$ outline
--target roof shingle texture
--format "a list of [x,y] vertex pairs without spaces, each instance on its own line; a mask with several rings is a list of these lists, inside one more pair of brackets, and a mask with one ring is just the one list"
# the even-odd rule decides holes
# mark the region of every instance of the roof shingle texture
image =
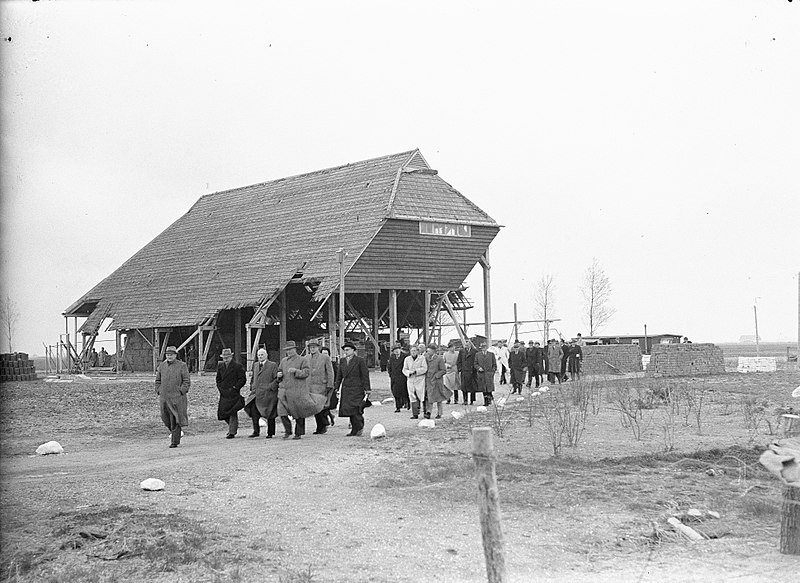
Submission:
[[114,322],[112,328],[119,329],[196,325],[221,310],[259,305],[264,299],[283,287],[302,266],[303,279],[320,283],[315,299],[322,299],[337,287],[339,270],[335,251],[343,246],[349,253],[344,266],[349,270],[388,217],[447,220],[496,225],[492,219],[432,172],[400,172],[411,160],[416,168],[425,163],[418,149],[356,163],[203,196],[184,215],[71,306],[67,312],[78,309],[83,303],[102,300]]

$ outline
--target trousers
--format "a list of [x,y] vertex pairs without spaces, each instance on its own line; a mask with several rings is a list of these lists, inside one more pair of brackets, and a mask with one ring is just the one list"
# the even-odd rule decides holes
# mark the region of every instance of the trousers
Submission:
[[[305,434],[305,417],[300,419],[295,419],[295,428],[294,435],[301,436]],[[286,416],[281,416],[281,421],[283,425],[284,429],[286,435],[292,435],[292,426],[291,421],[288,415]]]

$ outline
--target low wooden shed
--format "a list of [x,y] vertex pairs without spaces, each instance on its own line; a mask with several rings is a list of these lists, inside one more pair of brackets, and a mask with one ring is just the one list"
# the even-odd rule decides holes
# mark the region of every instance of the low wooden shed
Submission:
[[[458,312],[472,306],[463,293],[463,281],[478,262],[484,267],[484,322],[491,322],[489,246],[501,226],[432,170],[419,150],[414,150],[203,196],[184,215],[64,311],[65,318],[85,319],[80,328],[83,352],[89,350],[103,322],[111,318],[110,329],[117,331],[117,370],[153,370],[169,343],[196,356],[201,371],[214,364],[223,347],[229,347],[249,365],[259,345],[279,355],[287,339],[299,342],[318,337],[336,353],[343,336],[357,334],[377,352],[380,329],[387,330],[389,339],[397,339],[399,329],[416,328],[427,341],[436,325],[458,324]],[[135,359],[136,346],[147,358]]]

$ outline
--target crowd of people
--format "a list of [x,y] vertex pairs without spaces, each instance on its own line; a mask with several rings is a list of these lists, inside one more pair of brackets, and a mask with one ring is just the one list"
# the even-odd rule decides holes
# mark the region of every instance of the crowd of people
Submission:
[[[233,358],[233,352],[228,348],[223,349],[216,374],[216,385],[219,392],[217,418],[227,424],[226,439],[236,438],[239,427],[238,411],[244,410],[251,419],[253,429],[250,438],[259,438],[263,425],[268,440],[276,435],[276,419],[281,421],[284,439],[301,439],[306,432],[306,418],[314,417],[316,425],[314,434],[323,435],[335,422],[334,411],[338,410],[338,418],[348,418],[350,430],[347,436],[361,436],[364,428],[364,409],[371,406],[369,371],[365,360],[357,355],[355,345],[348,342],[343,345],[344,356],[337,361],[331,359],[329,349],[314,341],[307,342],[307,354],[299,355],[295,341],[288,341],[284,347],[285,355],[278,364],[269,360],[266,349],[259,349],[252,371],[248,396],[243,397],[240,390],[248,383],[244,367]],[[493,400],[495,374],[500,370],[500,384],[512,384],[512,394],[521,393],[523,385],[539,387],[545,378],[552,383],[579,379],[583,344],[579,334],[577,339],[570,342],[551,339],[544,348],[532,339],[526,348],[523,342],[515,341],[510,349],[505,341],[494,342],[491,347],[483,341],[477,349],[469,338],[459,349],[455,341],[446,346],[418,344],[406,348],[399,343],[394,346],[386,362],[396,414],[410,409],[412,419],[441,419],[445,403],[472,405],[480,393],[486,406]],[[186,364],[177,358],[177,349],[170,345],[156,371],[155,389],[158,396],[162,421],[171,430],[171,448],[179,447],[183,426],[188,424],[187,395],[190,385],[190,372]]]

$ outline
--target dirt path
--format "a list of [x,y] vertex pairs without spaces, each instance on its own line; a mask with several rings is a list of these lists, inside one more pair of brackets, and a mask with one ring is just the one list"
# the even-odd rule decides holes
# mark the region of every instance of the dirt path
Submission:
[[[467,440],[443,441],[438,429],[430,432],[430,447],[409,447],[406,438],[419,440],[415,422],[389,404],[368,409],[366,432],[378,421],[387,427],[388,439],[346,438],[347,419],[339,419],[326,436],[307,435],[301,441],[247,437],[249,420],[241,413],[241,435],[235,440],[224,440],[225,425],[213,421],[205,411],[189,428],[180,449],[168,449],[167,433],[136,439],[76,437],[62,456],[11,456],[3,459],[2,478],[4,531],[38,521],[46,514],[117,503],[144,509],[186,514],[238,545],[270,555],[267,561],[242,565],[241,581],[279,581],[282,574],[311,567],[316,582],[485,582],[483,555],[472,482],[440,479],[419,483],[396,483],[392,468],[444,453],[453,455],[456,463],[469,463]],[[570,539],[577,531],[606,542],[627,518],[589,500],[583,508],[564,510],[541,507],[532,496],[530,504],[510,504],[503,508],[511,581],[795,581],[797,562],[765,547],[735,552],[724,539],[696,547],[680,546],[648,554],[623,545],[615,553],[575,550]],[[148,493],[138,489],[141,479],[157,476],[168,484],[164,492]],[[374,375],[375,395],[385,397],[388,391],[385,375]],[[211,379],[197,379],[193,390],[207,390]],[[713,558],[719,550],[725,551],[725,561]],[[314,421],[309,419],[307,431],[314,431]],[[501,500],[514,492],[501,490]]]

